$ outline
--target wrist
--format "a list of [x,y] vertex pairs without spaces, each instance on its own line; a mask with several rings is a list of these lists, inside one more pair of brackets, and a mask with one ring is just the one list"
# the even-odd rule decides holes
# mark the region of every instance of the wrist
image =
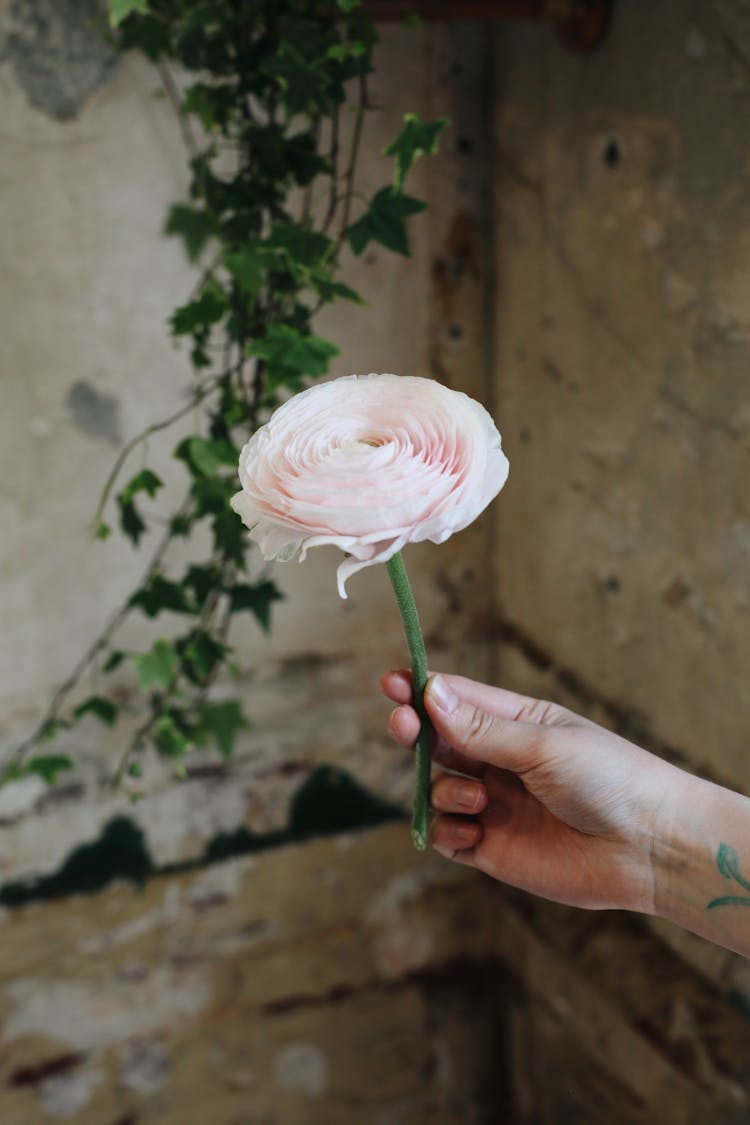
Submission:
[[[652,855],[654,913],[691,931],[747,955],[750,912],[735,905],[716,905],[750,897],[750,892],[742,884],[750,875],[750,800],[739,794],[676,769],[678,780],[670,788],[670,807],[656,825]],[[739,874],[739,882],[727,867],[726,856],[734,857],[728,866]]]
[[701,899],[707,901],[707,887],[699,885],[705,882],[711,859],[707,830],[706,813],[710,821],[711,813],[707,806],[710,802],[712,785],[706,781],[673,767],[674,776],[664,788],[664,799],[660,802],[654,825],[651,855],[653,890],[653,913],[658,916],[685,925],[687,916],[697,910]]

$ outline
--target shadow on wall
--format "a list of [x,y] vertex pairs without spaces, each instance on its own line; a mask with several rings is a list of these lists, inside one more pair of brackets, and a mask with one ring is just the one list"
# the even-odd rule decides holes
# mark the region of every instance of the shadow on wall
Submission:
[[97,840],[77,847],[52,875],[9,883],[0,889],[0,905],[10,907],[77,894],[93,894],[115,879],[125,879],[141,885],[152,875],[169,875],[193,870],[230,858],[254,853],[316,837],[361,830],[405,818],[403,811],[368,792],[343,771],[324,766],[313,772],[294,797],[288,826],[275,832],[257,834],[242,825],[232,832],[219,834],[208,843],[201,858],[156,869],[148,851],[142,829],[125,815],[109,821]]

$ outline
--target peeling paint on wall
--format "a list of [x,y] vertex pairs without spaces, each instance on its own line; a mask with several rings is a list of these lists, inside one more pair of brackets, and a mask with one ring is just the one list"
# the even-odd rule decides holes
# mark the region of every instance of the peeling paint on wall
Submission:
[[39,1090],[39,1096],[42,1109],[51,1116],[71,1117],[83,1109],[90,1101],[95,1089],[103,1081],[104,1073],[99,1069],[89,1069],[84,1071],[51,1076],[42,1083]]
[[274,1074],[277,1082],[284,1089],[316,1098],[323,1093],[327,1085],[328,1064],[325,1056],[321,1050],[312,1043],[302,1042],[295,1042],[286,1045],[278,1053],[274,1061]]
[[94,894],[117,878],[140,884],[154,874],[189,870],[238,856],[247,855],[312,838],[360,830],[404,818],[402,810],[370,793],[343,771],[323,766],[312,772],[293,798],[288,825],[281,829],[261,834],[240,825],[232,831],[219,832],[208,841],[203,855],[191,861],[161,866],[155,864],[142,828],[131,818],[122,815],[109,820],[97,838],[74,849],[51,874],[6,883],[0,887],[0,906],[17,906],[30,902],[62,898],[79,893]]
[[58,121],[70,120],[77,116],[87,96],[108,81],[116,67],[117,55],[104,39],[106,25],[103,4],[98,0],[12,0],[10,7],[10,25],[0,58],[11,63],[16,79],[33,106]]
[[37,977],[16,979],[5,987],[5,1000],[8,1014],[4,1023],[3,1034],[7,1040],[37,1034],[80,1051],[99,1050],[130,1037],[147,1036],[169,1023],[196,1016],[208,1004],[211,994],[209,974],[202,968],[143,968],[134,965],[132,972],[121,974],[106,982],[85,979]]

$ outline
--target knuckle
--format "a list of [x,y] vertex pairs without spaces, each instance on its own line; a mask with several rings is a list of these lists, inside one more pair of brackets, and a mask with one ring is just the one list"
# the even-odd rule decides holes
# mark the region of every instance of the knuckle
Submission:
[[519,718],[523,721],[537,724],[541,726],[554,724],[558,720],[561,710],[558,705],[550,701],[542,699],[530,699],[527,704],[523,707],[522,712]]
[[463,732],[466,747],[477,746],[481,747],[487,745],[493,735],[495,725],[493,717],[485,711],[472,706],[468,708],[464,719]]

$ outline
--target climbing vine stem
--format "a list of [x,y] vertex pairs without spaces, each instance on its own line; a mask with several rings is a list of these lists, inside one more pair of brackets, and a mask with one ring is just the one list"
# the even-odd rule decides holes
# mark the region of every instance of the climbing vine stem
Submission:
[[[109,613],[101,631],[55,693],[34,732],[17,747],[0,778],[7,782],[35,772],[49,781],[74,764],[69,733],[64,753],[49,754],[45,744],[82,721],[97,721],[122,735],[122,749],[110,775],[136,786],[145,752],[156,752],[184,777],[183,755],[210,746],[228,758],[248,720],[238,699],[213,699],[212,688],[232,663],[231,627],[238,615],[249,614],[261,632],[270,630],[273,605],[282,596],[257,559],[229,502],[237,487],[239,447],[280,401],[327,373],[339,347],[314,333],[312,320],[320,308],[337,301],[363,304],[361,296],[338,276],[344,251],[359,255],[372,243],[407,256],[409,220],[425,205],[404,192],[405,177],[418,157],[435,151],[443,121],[423,122],[410,113],[386,153],[394,158],[394,178],[368,199],[355,190],[377,32],[356,0],[116,0],[108,0],[112,32],[121,50],[140,52],[156,67],[184,143],[189,182],[187,197],[170,206],[163,230],[180,241],[196,275],[185,299],[169,316],[169,333],[189,358],[189,383],[165,418],[152,421],[125,445],[103,487],[95,519],[95,538],[106,539],[118,528],[135,551],[151,548],[151,557],[134,591]],[[171,453],[187,478],[185,499],[179,500],[146,458],[162,459],[167,430],[180,422],[183,430]],[[121,629],[134,614],[147,618],[146,643],[134,649]],[[145,458],[136,472],[127,470],[137,449]]]

